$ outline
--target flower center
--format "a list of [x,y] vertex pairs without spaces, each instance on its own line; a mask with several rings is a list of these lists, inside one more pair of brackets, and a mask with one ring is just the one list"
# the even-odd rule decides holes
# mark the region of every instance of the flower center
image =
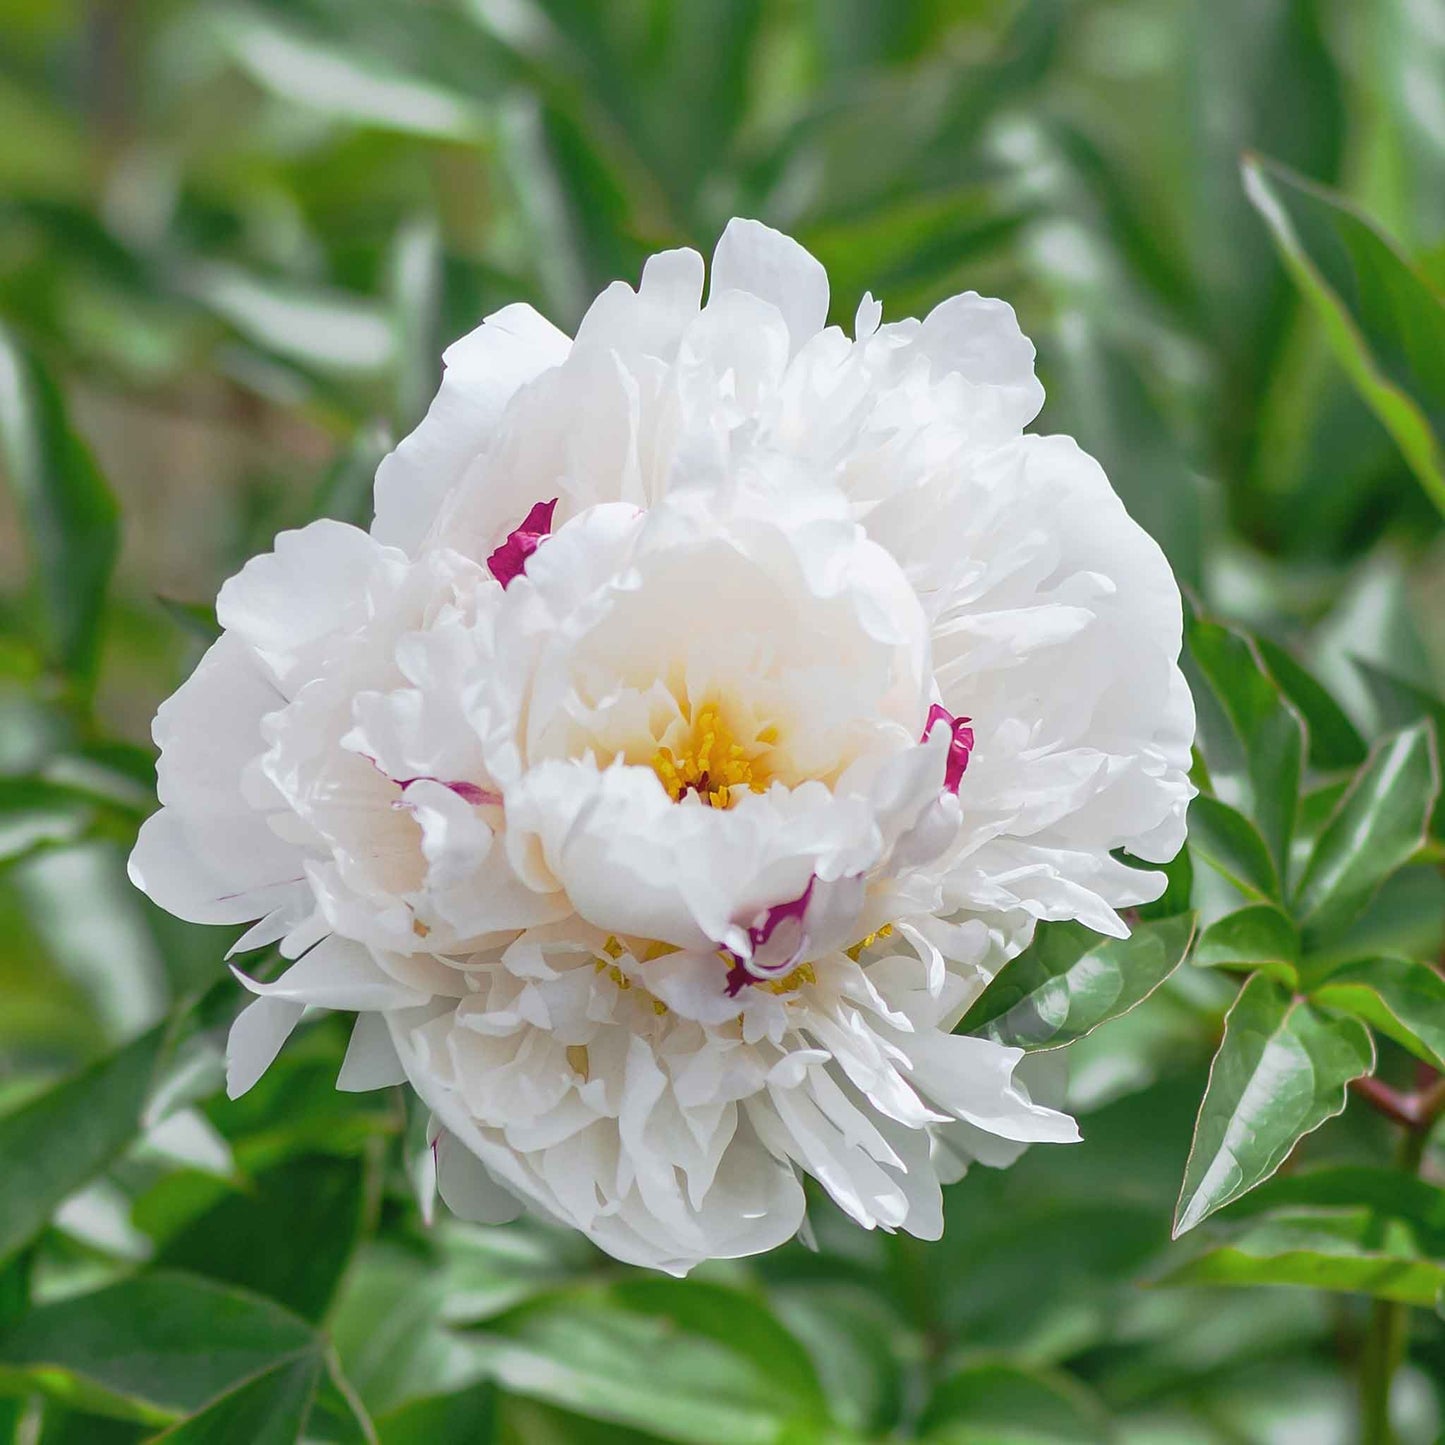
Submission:
[[716,703],[708,702],[692,716],[687,739],[676,747],[660,746],[652,756],[651,766],[674,802],[694,793],[708,807],[729,808],[738,790],[765,792],[770,776],[765,754],[778,741],[776,728],[769,726],[758,731],[749,742],[740,741]]

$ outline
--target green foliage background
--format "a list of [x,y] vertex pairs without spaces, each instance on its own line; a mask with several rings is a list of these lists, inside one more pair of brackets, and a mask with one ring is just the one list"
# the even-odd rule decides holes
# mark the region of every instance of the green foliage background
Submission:
[[[134,1442],[688,1442],[727,1445],[1434,1441],[1445,1421],[1445,1151],[1430,1135],[1445,1100],[1445,860],[1435,731],[1445,719],[1445,10],[1426,0],[0,0],[0,928],[0,1443],[98,1445]],[[412,1176],[425,1128],[399,1093],[337,1094],[345,1020],[309,1025],[253,1094],[224,1101],[221,1045],[241,999],[219,962],[229,937],[164,918],[125,884],[124,855],[153,794],[148,718],[205,646],[215,586],[278,530],[324,514],[365,522],[375,459],[425,411],[443,345],[503,302],[524,298],[570,327],[596,291],[664,244],[710,245],[734,212],[791,229],[828,265],[839,323],[869,288],[896,318],[969,287],[1011,299],[1039,348],[1047,429],[1076,433],[1169,554],[1194,603],[1187,658],[1202,717],[1191,847],[1125,947],[1048,928],[963,1024],[1046,1051],[1067,1044],[1084,1142],[954,1186],[942,1243],[860,1233],[820,1201],[817,1248],[702,1269],[685,1284],[620,1268],[579,1240],[529,1223],[492,1230],[420,1219]]]

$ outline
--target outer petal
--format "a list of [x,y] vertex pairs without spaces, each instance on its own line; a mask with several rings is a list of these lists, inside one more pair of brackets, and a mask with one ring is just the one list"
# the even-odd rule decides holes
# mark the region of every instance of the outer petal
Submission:
[[794,353],[825,325],[829,298],[828,276],[820,263],[795,240],[754,220],[735,218],[729,222],[714,252],[708,305],[730,289],[749,293],[775,306],[786,321]]
[[461,478],[470,462],[485,449],[505,405],[524,384],[565,360],[571,346],[568,337],[526,304],[512,304],[488,317],[481,326],[449,347],[443,357],[446,369],[440,389],[422,423],[381,463],[376,478],[373,535],[382,542],[414,553],[429,528],[445,495]]

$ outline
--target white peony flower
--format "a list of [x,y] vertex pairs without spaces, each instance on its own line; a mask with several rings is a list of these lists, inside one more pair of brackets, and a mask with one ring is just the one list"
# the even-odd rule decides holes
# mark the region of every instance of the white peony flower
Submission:
[[852,337],[824,325],[829,293],[823,268],[795,242],[752,221],[732,221],[717,247],[705,306],[702,258],[682,249],[649,260],[637,291],[617,282],[596,299],[572,341],[527,306],[507,306],[447,351],[445,379],[426,419],[380,466],[371,534],[327,520],[283,536],[220,591],[221,638],[156,719],[162,809],[142,829],[130,873],[159,904],[192,921],[254,923],[236,949],[276,944],[294,964],[239,1017],[230,1040],[230,1089],[239,1094],[265,1070],[306,1006],[359,1013],[340,1086],[363,1089],[408,1079],[435,1116],[439,1192],[460,1214],[498,1221],[524,1205],[580,1229],[617,1258],[670,1270],[772,1248],[802,1226],[806,1172],[860,1225],[939,1235],[941,1188],[975,1158],[1002,1164],[1029,1142],[1075,1140],[1073,1120],[1032,1099],[1016,1075],[1020,1052],[950,1031],[994,971],[1027,943],[1037,919],[1077,919],[1105,934],[1126,934],[1118,909],[1157,897],[1163,881],[1110,855],[1167,861],[1183,842],[1193,710],[1180,670],[1181,598],[1160,550],[1128,517],[1099,467],[1069,439],[1022,434],[1043,403],[1030,346],[1008,305],[967,292],[918,320],[880,325],[880,306],[864,297]]

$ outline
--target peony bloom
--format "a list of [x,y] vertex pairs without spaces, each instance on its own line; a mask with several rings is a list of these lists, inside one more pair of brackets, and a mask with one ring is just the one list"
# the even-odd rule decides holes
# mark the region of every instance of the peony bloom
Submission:
[[326,520],[282,536],[220,591],[221,637],[156,719],[161,809],[142,829],[130,873],[159,904],[189,920],[252,924],[236,951],[276,944],[293,965],[239,1016],[229,1043],[232,1093],[255,1082],[308,1005],[359,1014],[341,1087],[410,1083],[433,1113],[440,1194],[461,1215],[499,1221],[525,1206],[581,1230],[617,1258],[681,1273],[702,1259],[762,1252],[800,1230],[808,1173],[861,1225],[939,1235],[941,1189],[974,1159],[1003,1164],[1029,1142],[1075,1140],[1073,1120],[1029,1096],[1015,1050],[950,1031],[999,965],[1026,945],[1037,919],[1077,919],[1105,934],[1126,934],[1118,909],[1157,897],[1163,879],[1110,856],[1167,861],[1183,842],[1193,710],[1180,670],[1181,600],[1163,555],[1126,513],[1100,468],[1069,439],[1022,434],[1043,403],[1030,346],[1008,305],[967,292],[917,320],[880,325],[880,305],[864,296],[851,337],[825,323],[829,290],[822,266],[793,241],[752,221],[732,221],[717,247],[705,306],[703,259],[688,249],[655,255],[636,290],[617,282],[600,295],[571,340],[526,305],[507,306],[447,351],[444,382],[425,420],[380,466],[371,533]]

